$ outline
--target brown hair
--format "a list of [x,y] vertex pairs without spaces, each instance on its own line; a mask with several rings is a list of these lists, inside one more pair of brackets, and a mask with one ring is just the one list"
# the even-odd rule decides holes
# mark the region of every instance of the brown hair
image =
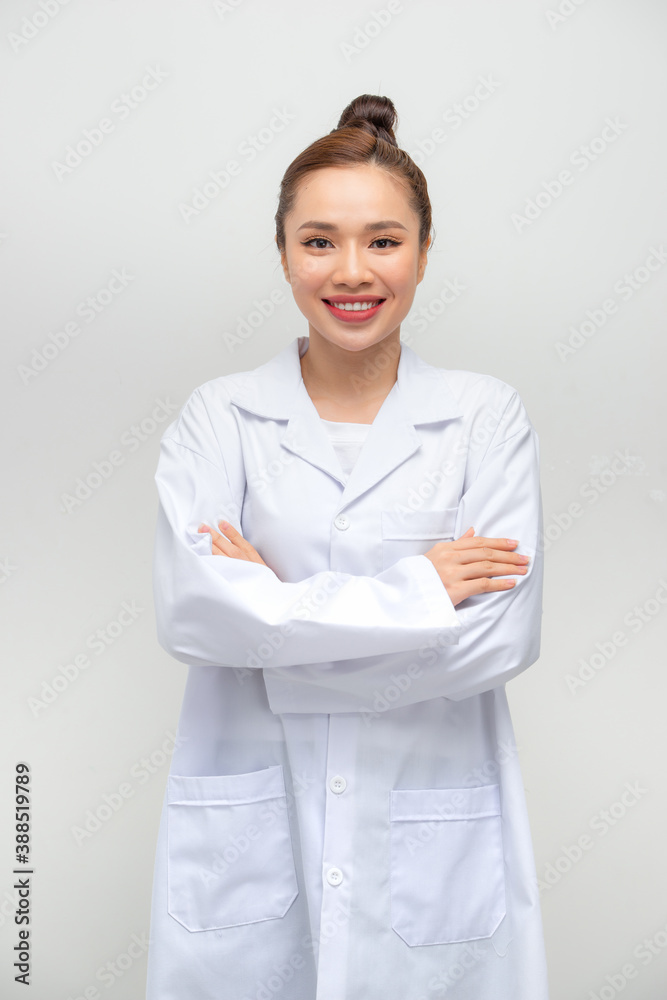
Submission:
[[420,251],[426,247],[432,227],[431,207],[425,176],[407,152],[398,147],[394,131],[399,121],[394,104],[388,97],[364,94],[351,101],[341,115],[337,128],[314,142],[299,154],[287,169],[281,182],[278,208],[275,216],[277,245],[281,254],[285,249],[284,220],[293,208],[300,181],[309,173],[325,167],[361,164],[374,164],[387,170],[402,181],[408,189],[410,205],[420,219],[419,240]]

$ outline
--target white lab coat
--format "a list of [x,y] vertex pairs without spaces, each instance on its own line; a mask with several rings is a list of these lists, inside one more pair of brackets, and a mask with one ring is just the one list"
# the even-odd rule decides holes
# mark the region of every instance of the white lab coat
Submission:
[[[258,369],[213,379],[195,390],[162,439],[157,481],[160,501],[155,550],[154,587],[159,642],[189,670],[159,832],[154,874],[147,1000],[488,1000],[547,1000],[547,982],[540,910],[524,792],[504,684],[539,656],[542,589],[541,516],[538,439],[516,390],[492,376],[432,367],[402,343],[396,381],[373,422],[348,482],[301,377],[299,359],[309,340],[300,336]],[[532,561],[512,590],[471,597],[454,608],[433,564],[422,555],[437,542],[457,538],[473,525],[477,535],[516,537]],[[268,566],[212,554],[210,536],[197,528],[226,517],[258,551]]]

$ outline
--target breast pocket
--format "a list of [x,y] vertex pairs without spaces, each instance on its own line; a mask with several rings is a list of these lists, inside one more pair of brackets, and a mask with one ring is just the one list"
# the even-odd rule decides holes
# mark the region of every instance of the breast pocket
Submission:
[[440,541],[453,541],[458,507],[451,508],[426,511],[410,511],[402,512],[383,510],[381,516],[383,570],[387,569],[399,559],[407,556],[423,554]]
[[212,776],[169,776],[167,793],[168,867],[168,912],[191,932],[231,927],[283,917],[298,894],[282,765],[277,765],[246,774]]
[[393,930],[410,946],[454,943],[490,937],[506,913],[504,866],[499,789],[498,784],[460,789],[392,790],[391,795],[391,917]]

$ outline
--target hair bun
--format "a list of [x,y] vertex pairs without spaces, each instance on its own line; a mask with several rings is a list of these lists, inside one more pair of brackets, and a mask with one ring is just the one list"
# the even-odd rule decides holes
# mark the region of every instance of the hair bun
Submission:
[[397,147],[394,130],[398,123],[397,113],[393,102],[387,97],[376,95],[365,94],[359,96],[349,103],[341,115],[337,128],[350,127],[362,128]]

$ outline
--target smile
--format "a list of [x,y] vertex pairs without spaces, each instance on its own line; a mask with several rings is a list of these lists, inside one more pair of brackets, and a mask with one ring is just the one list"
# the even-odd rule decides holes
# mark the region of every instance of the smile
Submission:
[[385,300],[386,299],[373,299],[354,301],[323,300],[332,315],[346,322],[359,322],[364,321],[375,315]]

